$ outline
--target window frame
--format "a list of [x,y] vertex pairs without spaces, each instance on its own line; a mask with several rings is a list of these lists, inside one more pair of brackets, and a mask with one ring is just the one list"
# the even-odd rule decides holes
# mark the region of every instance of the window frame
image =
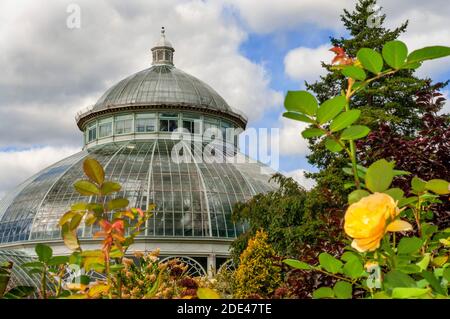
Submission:
[[[134,132],[134,115],[120,115],[114,117],[114,135],[124,135],[133,134]],[[128,121],[131,123],[129,128],[130,130],[129,132],[125,132],[125,125],[124,125],[122,134],[117,131],[119,126],[119,124],[128,122]]]

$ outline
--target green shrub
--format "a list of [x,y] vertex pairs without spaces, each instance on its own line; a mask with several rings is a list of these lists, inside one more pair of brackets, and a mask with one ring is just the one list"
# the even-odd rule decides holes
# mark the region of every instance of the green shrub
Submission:
[[257,297],[264,298],[270,296],[281,283],[281,268],[276,262],[277,257],[273,248],[268,242],[268,236],[266,232],[262,231],[257,231],[255,237],[250,239],[247,247],[240,257],[240,263],[235,273],[234,278],[236,287],[235,298],[253,298]]

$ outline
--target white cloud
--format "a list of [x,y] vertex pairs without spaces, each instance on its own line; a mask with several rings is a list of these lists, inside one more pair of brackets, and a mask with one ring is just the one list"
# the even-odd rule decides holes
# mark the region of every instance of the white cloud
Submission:
[[325,75],[325,69],[321,67],[321,62],[329,63],[335,55],[329,50],[331,46],[330,44],[324,44],[316,48],[299,47],[288,52],[284,60],[285,72],[290,78],[303,82],[305,81],[310,82],[318,79],[320,75]]
[[285,173],[286,176],[291,177],[295,180],[302,186],[306,189],[309,190],[313,188],[316,184],[316,183],[313,179],[307,178],[305,177],[305,173],[309,172],[303,169],[298,169]]
[[[175,47],[175,65],[211,85],[235,108],[246,113],[251,120],[257,119],[268,109],[280,103],[282,99],[281,94],[270,88],[270,78],[263,65],[254,63],[242,55],[238,49],[248,35],[233,18],[225,15],[223,1],[172,0],[164,1],[93,1],[81,0],[77,1],[81,8],[81,29],[70,29],[66,28],[67,6],[72,0],[48,0],[44,3],[35,1],[24,0],[18,5],[16,0],[5,0],[0,3],[0,17],[5,18],[0,29],[0,46],[2,50],[0,57],[0,115],[9,119],[1,121],[0,147],[12,145],[29,148],[34,145],[58,145],[64,137],[70,143],[79,144],[81,137],[73,123],[76,110],[84,108],[87,103],[94,103],[109,87],[123,78],[151,66],[150,49],[159,37],[160,26],[166,26],[167,35]],[[34,138],[29,137],[32,129]]]
[[[448,1],[443,0],[423,1],[391,1],[383,0],[378,2],[383,8],[381,12],[386,14],[387,18],[385,22],[385,26],[392,29],[399,26],[408,19],[409,21],[408,27],[406,33],[402,34],[399,39],[405,42],[408,46],[410,52],[414,50],[427,46],[436,45],[444,45],[448,46],[450,42],[450,21],[448,17],[450,14],[450,6],[448,6]],[[331,45],[329,44],[324,44],[316,48],[304,47],[299,47],[288,52],[285,58],[285,73],[291,78],[300,82],[316,80],[324,71],[320,65],[320,61],[330,61],[332,56],[331,52],[327,52]],[[417,76],[424,77],[439,78],[446,74],[450,71],[450,57],[445,58],[432,61],[426,61],[423,65],[417,72]],[[342,14],[342,8],[346,7],[352,11],[354,10],[354,6],[338,2],[338,8],[331,7],[339,14]],[[327,13],[331,9],[326,6],[321,9],[323,13]],[[342,24],[337,17],[332,20],[342,26]],[[283,26],[288,28],[290,20],[286,20]],[[290,9],[298,13],[293,5]],[[322,22],[318,21],[316,25],[320,26]],[[298,23],[301,23],[302,19],[298,19]],[[288,0],[287,7],[291,5]],[[311,4],[307,0],[306,4]]]
[[36,148],[25,150],[6,152],[0,152],[0,198],[2,198],[5,192],[12,188],[46,167],[68,156],[80,151],[80,148],[68,147],[45,147],[41,148]]
[[337,29],[341,29],[341,24],[339,20],[339,16],[344,8],[350,7],[354,4],[354,0],[336,0],[332,1],[326,0],[285,0],[281,1],[265,0],[228,0],[228,2],[238,9],[240,14],[248,25],[253,31],[263,33],[276,31],[282,29],[292,29],[301,25],[309,24],[318,26],[322,28]]
[[[392,22],[393,26],[398,25],[403,21],[409,20],[408,30],[398,38],[406,43],[410,52],[426,46],[439,45],[449,46],[450,42],[450,22],[448,18],[450,12],[448,2],[441,8],[435,8],[432,10],[426,7],[416,7],[413,9],[399,11],[403,13],[394,18]],[[435,78],[447,73],[450,69],[450,56],[446,58],[424,62],[417,72],[418,76]]]
[[279,133],[280,146],[279,149],[281,155],[305,155],[309,153],[308,146],[308,142],[301,136],[301,132],[308,126],[308,124],[280,117],[280,121],[281,125]]

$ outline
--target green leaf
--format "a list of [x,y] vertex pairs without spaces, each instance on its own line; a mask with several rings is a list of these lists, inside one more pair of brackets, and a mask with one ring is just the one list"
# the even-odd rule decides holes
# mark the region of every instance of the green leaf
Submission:
[[416,282],[409,276],[397,270],[392,270],[386,274],[384,278],[384,285],[385,289],[390,289],[398,287],[416,287]]
[[315,97],[310,93],[306,91],[288,91],[284,104],[286,109],[290,111],[298,112],[313,116],[315,115],[318,108],[318,103]]
[[103,214],[104,210],[104,209],[103,205],[96,203],[89,203],[87,207],[89,211],[93,211],[96,214]]
[[71,211],[72,211],[76,212],[83,211],[87,210],[88,205],[89,204],[85,202],[81,202],[79,203],[73,204],[71,207]]
[[85,225],[90,226],[94,224],[97,220],[97,217],[92,213],[88,213],[86,216],[85,221]]
[[397,176],[410,175],[411,173],[407,171],[401,170],[397,170],[395,169],[393,170],[394,176]]
[[450,281],[450,266],[446,267],[443,271],[443,276],[449,283]]
[[72,230],[76,230],[80,224],[82,219],[84,215],[85,214],[75,214],[72,218],[69,224],[69,229]]
[[397,40],[395,41],[391,41],[386,43],[383,47],[382,51],[382,55],[387,64],[391,67],[395,69],[400,69],[405,63],[408,53],[407,46],[402,42]]
[[420,274],[423,278],[427,280],[427,281],[433,289],[435,291],[440,294],[446,294],[446,293],[440,284],[439,280],[436,277],[432,272],[428,271],[422,271]]
[[333,274],[335,274],[341,271],[343,264],[342,262],[331,255],[327,253],[320,253],[319,258],[320,266],[327,271]]
[[365,69],[375,74],[377,74],[382,70],[383,64],[383,60],[381,55],[377,52],[371,49],[367,48],[361,48],[357,53],[357,57]]
[[391,297],[384,291],[378,291],[380,292],[376,292],[373,296],[373,299],[391,299]]
[[415,274],[420,272],[420,267],[414,264],[400,264],[397,266],[397,270],[399,270],[407,274]]
[[397,248],[399,254],[409,254],[417,252],[422,246],[423,245],[423,241],[419,238],[415,237],[405,237],[400,240],[400,241]]
[[113,272],[118,272],[124,269],[125,267],[125,265],[121,264],[115,264],[110,266],[110,270]]
[[351,110],[342,113],[337,116],[332,122],[330,126],[330,130],[333,132],[336,132],[348,127],[356,121],[357,121],[360,116],[361,112],[360,110]]
[[77,233],[76,231],[70,229],[68,224],[67,223],[62,226],[62,228],[61,232],[65,245],[70,249],[76,251],[80,249],[80,245],[78,240]]
[[417,298],[425,295],[429,293],[431,289],[415,288],[404,288],[398,287],[400,288],[394,288],[392,292],[392,298],[396,299],[400,299]]
[[312,267],[308,264],[304,262],[298,260],[292,259],[286,259],[282,262],[294,268],[302,270],[310,270]]
[[343,253],[340,259],[344,261],[348,262],[354,259],[359,259],[357,255],[353,252],[351,251],[347,251]]
[[101,188],[101,193],[104,195],[109,195],[115,192],[119,192],[121,189],[121,185],[117,183],[108,181],[106,182],[104,182]]
[[221,298],[219,294],[214,290],[210,288],[198,288],[197,291],[197,297],[200,299],[219,299]]
[[102,185],[104,181],[105,174],[103,168],[100,163],[96,160],[92,158],[89,157],[84,160],[83,165],[83,169],[87,177],[98,185]]
[[361,199],[370,195],[370,193],[365,190],[355,190],[348,195],[348,204],[350,204],[350,205],[357,202]]
[[333,139],[331,138],[327,138],[325,141],[325,146],[329,151],[334,152],[339,152],[344,149],[343,148],[340,144]]
[[103,257],[103,253],[102,250],[87,250],[82,252],[81,251],[81,256],[86,257]]
[[414,176],[411,182],[412,189],[417,193],[420,193],[425,191],[426,187],[426,183],[425,181],[421,179],[416,176]]
[[305,129],[302,133],[303,138],[307,139],[309,138],[318,137],[324,135],[325,133],[322,129],[316,128],[307,128],[309,129]]
[[408,62],[404,64],[401,68],[402,69],[415,69],[419,68],[422,64],[421,62]]
[[10,279],[10,275],[8,274],[0,274],[0,298],[1,300],[3,296],[9,283]]
[[399,201],[403,196],[404,195],[404,191],[399,188],[391,188],[383,192],[386,194],[387,194],[392,197],[395,201]]
[[319,122],[319,124],[323,124],[335,118],[344,108],[347,104],[347,100],[346,100],[345,96],[340,95],[328,100],[327,100],[323,103],[321,105],[317,112],[317,119]]
[[86,275],[81,275],[77,277],[76,277],[74,281],[74,282],[78,282],[77,281],[81,284],[86,285],[90,285],[88,284],[92,281],[91,280],[90,276]]
[[345,76],[356,80],[363,81],[366,79],[366,75],[365,71],[361,68],[353,66],[347,66],[342,69],[342,74]]
[[399,200],[398,207],[402,208],[403,207],[409,205],[418,201],[418,198],[416,197],[409,197],[407,198],[401,198],[403,199]]
[[17,286],[7,292],[3,297],[5,299],[21,299],[26,298],[30,296],[34,293],[35,293],[35,289],[34,287],[26,286]]
[[334,293],[335,296],[340,299],[351,299],[352,297],[352,286],[350,283],[343,281],[338,281],[335,285],[333,289]]
[[359,125],[355,125],[347,128],[342,132],[341,136],[341,140],[354,140],[359,139],[366,136],[368,133],[369,135],[370,129],[366,126]]
[[362,276],[364,272],[364,269],[362,264],[360,260],[356,257],[355,257],[346,262],[343,268],[343,273],[353,279],[356,279]]
[[44,266],[43,262],[37,261],[33,262],[22,263],[21,267],[26,268],[33,268],[42,269]]
[[56,257],[52,257],[48,262],[48,265],[51,266],[56,266],[65,264],[69,262],[69,257],[67,256],[54,256]]
[[73,216],[77,214],[78,213],[71,211],[66,212],[64,215],[63,215],[59,221],[59,225],[61,226],[65,224],[71,220]]
[[[434,260],[432,261],[433,265],[438,266],[436,267],[441,267],[447,262],[448,258],[448,256],[438,256],[432,259]],[[422,269],[423,270],[427,268]],[[425,260],[425,257],[424,258]]]
[[122,198],[118,198],[112,200],[107,203],[108,210],[116,210],[124,208],[128,206],[129,204],[129,200]]
[[329,287],[321,287],[319,288],[313,292],[313,298],[315,299],[330,298],[334,298],[334,290]]
[[387,190],[391,184],[393,179],[393,171],[394,163],[388,162],[384,159],[381,159],[370,165],[366,172],[365,181],[366,186],[370,191],[375,192],[383,192]]
[[85,180],[79,180],[81,181],[77,181],[74,185],[75,190],[82,195],[87,196],[96,195],[100,195],[100,191],[96,185],[89,181]]
[[301,113],[291,111],[283,113],[283,117],[299,121],[307,123],[314,123],[314,121],[312,119],[305,115]]
[[52,258],[53,252],[52,248],[47,245],[39,243],[35,247],[35,251],[38,256],[39,260],[40,261],[46,263]]
[[407,59],[408,63],[422,62],[422,61],[440,58],[442,57],[449,56],[450,54],[450,47],[444,46],[428,46],[430,47],[425,47],[421,49],[416,50],[410,53]]
[[440,179],[433,179],[429,181],[428,181],[425,186],[426,188],[427,189],[435,193],[435,194],[444,195],[449,194],[450,192],[450,183],[444,180]]

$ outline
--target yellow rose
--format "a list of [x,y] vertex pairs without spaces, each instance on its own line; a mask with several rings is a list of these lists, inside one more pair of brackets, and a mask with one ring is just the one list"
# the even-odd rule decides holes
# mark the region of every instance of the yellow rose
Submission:
[[383,193],[374,193],[349,206],[345,215],[344,227],[346,234],[353,238],[352,247],[361,252],[376,250],[380,246],[380,242],[384,235],[388,231],[401,231],[412,230],[412,226],[407,222],[400,220],[395,220],[400,212],[395,202],[391,196]]

